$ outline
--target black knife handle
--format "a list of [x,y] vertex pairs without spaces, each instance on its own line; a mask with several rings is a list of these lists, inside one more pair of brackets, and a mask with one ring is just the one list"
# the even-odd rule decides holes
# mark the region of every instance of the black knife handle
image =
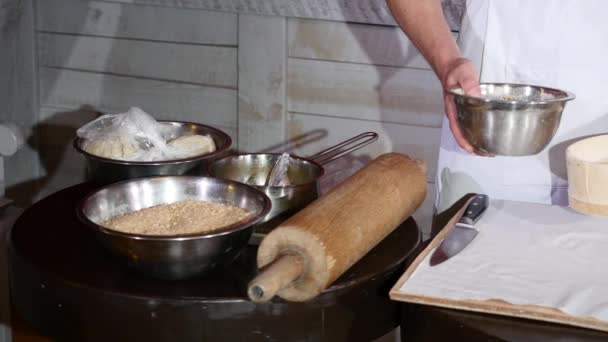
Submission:
[[465,223],[471,225],[477,221],[483,214],[489,205],[489,196],[482,194],[476,194],[470,202],[461,219],[460,222]]

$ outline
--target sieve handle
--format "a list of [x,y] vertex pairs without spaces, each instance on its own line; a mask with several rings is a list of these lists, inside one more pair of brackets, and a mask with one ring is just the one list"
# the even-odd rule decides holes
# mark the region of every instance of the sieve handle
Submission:
[[378,139],[378,134],[374,132],[365,132],[319,152],[316,154],[307,158],[322,165],[326,164],[363,147],[370,144]]

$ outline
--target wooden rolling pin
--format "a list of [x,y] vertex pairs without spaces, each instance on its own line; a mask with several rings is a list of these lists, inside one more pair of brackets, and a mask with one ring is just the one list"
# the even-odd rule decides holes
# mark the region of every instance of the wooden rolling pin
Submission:
[[265,302],[277,295],[288,301],[306,301],[318,295],[412,214],[422,203],[426,195],[426,167],[424,161],[412,160],[406,155],[395,153],[388,153],[377,158],[326,194],[316,200],[269,233],[262,241],[258,249],[257,263],[262,272],[248,284],[248,297],[255,302]]

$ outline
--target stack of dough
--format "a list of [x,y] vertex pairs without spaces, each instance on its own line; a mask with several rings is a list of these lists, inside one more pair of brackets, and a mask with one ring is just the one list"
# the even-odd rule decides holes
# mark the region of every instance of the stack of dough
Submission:
[[185,157],[200,155],[210,153],[215,151],[216,149],[215,143],[211,137],[207,135],[191,135],[189,136],[183,136],[173,140],[168,143],[169,147],[174,149],[175,154]]
[[84,151],[94,155],[110,159],[128,161],[148,162],[167,161],[200,156],[216,151],[216,146],[210,135],[191,134],[179,136],[170,140],[169,136],[173,137],[181,132],[178,128],[163,124],[155,120],[151,115],[136,107],[132,107],[125,113],[103,115],[79,128],[76,135],[85,141],[82,145]]
[[567,168],[569,188],[568,187],[569,203],[570,207],[584,214],[602,216],[608,216],[608,135],[601,135],[582,140],[569,146],[566,152]]
[[[118,160],[138,160],[142,151],[140,147],[135,145],[135,141],[124,136],[117,136],[97,139],[88,141],[84,144],[83,149],[89,153],[106,158]],[[172,159],[186,158],[210,153],[216,151],[216,146],[212,138],[207,135],[189,135],[179,137],[168,142],[166,148],[165,154]],[[142,160],[145,161],[156,161],[157,159],[151,160]]]
[[117,137],[105,138],[87,141],[83,147],[83,149],[89,153],[102,157],[110,159],[127,160],[133,159],[137,156],[139,149],[138,147],[134,145],[133,141],[123,136]]

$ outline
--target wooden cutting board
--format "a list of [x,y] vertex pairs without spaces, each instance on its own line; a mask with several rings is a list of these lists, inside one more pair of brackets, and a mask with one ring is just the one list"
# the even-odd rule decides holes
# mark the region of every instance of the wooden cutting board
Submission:
[[462,214],[464,206],[417,257],[390,291],[391,299],[399,301],[545,321],[607,331],[608,290],[602,290],[608,283],[608,273],[605,269],[608,259],[608,219],[582,215],[568,208],[506,201],[492,201],[490,208],[478,223],[480,233],[465,250],[440,265],[433,267],[428,266],[430,256]]

